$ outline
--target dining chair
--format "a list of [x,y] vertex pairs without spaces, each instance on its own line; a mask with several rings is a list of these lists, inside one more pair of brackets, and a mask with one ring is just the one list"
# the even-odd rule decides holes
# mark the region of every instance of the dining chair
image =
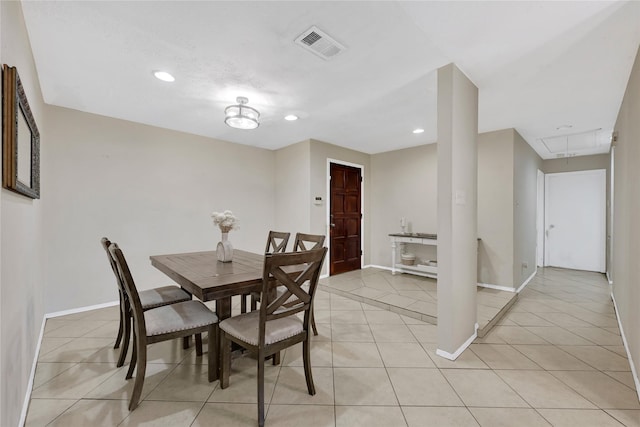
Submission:
[[[294,241],[293,251],[302,251],[319,248],[323,246],[325,239],[325,235],[317,235],[302,233],[297,232]],[[311,319],[310,321],[314,336],[318,335],[317,327],[315,321],[314,310],[312,306],[311,311]]]
[[[110,264],[115,276],[118,289],[120,304],[120,319],[119,328],[114,347],[116,350],[122,342],[122,346],[116,367],[120,367],[124,364],[130,340],[132,315],[129,301],[114,259],[109,251],[109,247],[112,243],[108,238],[102,237],[101,243],[106,252]],[[177,286],[166,286],[148,290],[140,291],[139,296],[143,311],[162,306],[190,300],[192,299],[190,294]],[[183,348],[188,348],[189,340],[187,336],[184,341]],[[201,341],[200,337],[196,337],[196,345],[201,345]]]
[[301,233],[297,232],[294,241],[294,251],[302,251],[319,248],[323,246],[325,239],[325,235],[317,235]]
[[[310,359],[310,336],[309,332],[310,312],[322,265],[327,251],[326,246],[315,250],[285,253],[266,253],[264,262],[261,293],[262,301],[269,301],[261,304],[260,309],[228,318],[220,323],[222,360],[221,364],[220,385],[222,389],[228,388],[231,359],[231,343],[233,342],[257,354],[257,367],[258,423],[260,427],[264,427],[264,372],[265,358],[298,343],[303,343],[303,362],[307,388],[310,395],[315,395]],[[270,290],[275,284],[286,289],[281,295],[270,301],[268,297]],[[295,300],[295,304],[288,304],[291,297]],[[308,291],[302,286],[308,282]],[[302,319],[296,314],[304,312]]]
[[[317,249],[323,246],[325,239],[325,235],[318,235],[302,233],[297,232],[294,241],[293,251],[304,251],[313,249]],[[260,294],[256,292],[251,294],[251,306],[252,310],[256,310],[257,304],[260,300]],[[317,327],[315,322],[313,306],[311,312],[311,325],[314,336],[318,335]],[[278,297],[281,295],[283,291],[279,286],[276,291]],[[279,358],[277,354],[274,358],[274,364],[279,364]],[[269,241],[267,244],[267,249],[269,249]]]
[[[286,252],[286,248],[291,234],[287,232],[280,232],[271,230],[269,232],[264,254],[271,253],[279,253]],[[249,294],[251,297],[251,310],[257,310],[257,302],[259,302],[259,292],[253,292]],[[246,295],[243,295],[241,302],[241,313],[246,313]]]
[[[147,358],[147,346],[154,343],[208,332],[208,381],[212,382],[218,378],[218,355],[215,349],[218,342],[218,317],[201,301],[191,300],[144,310],[134,281],[123,254],[116,243],[112,243],[109,247],[109,251],[115,262],[131,307],[131,311],[133,315],[133,330],[134,340],[133,355],[129,370],[132,374],[133,368],[137,366],[135,382],[129,405],[129,411],[134,410],[138,405],[141,395],[145,377]],[[196,349],[197,355],[202,357],[202,347]]]

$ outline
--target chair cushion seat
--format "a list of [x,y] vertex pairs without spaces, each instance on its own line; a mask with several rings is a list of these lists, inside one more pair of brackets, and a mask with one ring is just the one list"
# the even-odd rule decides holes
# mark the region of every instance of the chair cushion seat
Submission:
[[138,292],[143,310],[147,310],[149,309],[179,302],[191,300],[191,296],[181,288],[176,286],[167,286]]
[[147,336],[156,336],[175,332],[204,327],[218,322],[218,316],[214,313],[200,301],[190,300],[187,301],[155,308],[144,312]]
[[[259,318],[260,312],[257,310],[248,313],[239,315],[224,320],[219,324],[220,328],[230,335],[247,343],[256,346],[260,343],[258,342],[259,328]],[[303,322],[298,316],[289,316],[282,318],[273,320],[266,322],[265,339],[265,344],[269,345],[286,339],[299,334],[303,332]]]

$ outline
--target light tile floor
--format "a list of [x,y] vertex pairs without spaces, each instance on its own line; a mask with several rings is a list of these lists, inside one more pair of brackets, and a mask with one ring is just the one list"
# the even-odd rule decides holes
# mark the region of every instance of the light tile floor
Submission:
[[[392,275],[390,271],[376,268],[368,268],[320,279],[320,289],[399,314],[437,325],[437,280],[409,274],[400,274]],[[477,287],[477,302],[478,336],[482,337],[488,332],[517,299],[517,294],[484,287]]]
[[[640,405],[604,277],[599,274],[544,268],[538,274],[495,328],[478,340],[454,362],[436,356],[436,326],[320,290],[316,298],[316,314],[320,335],[313,339],[312,364],[317,395],[307,395],[299,346],[285,351],[280,366],[266,366],[267,426],[368,426],[640,426]],[[47,322],[27,420],[27,426],[252,426],[256,425],[256,361],[246,356],[234,360],[229,389],[221,390],[217,382],[207,383],[206,363],[191,349],[184,351],[178,341],[151,345],[142,403],[133,413],[126,410],[133,380],[124,381],[126,367],[115,368],[117,350],[112,349],[117,326],[117,308],[109,308],[52,319]]]

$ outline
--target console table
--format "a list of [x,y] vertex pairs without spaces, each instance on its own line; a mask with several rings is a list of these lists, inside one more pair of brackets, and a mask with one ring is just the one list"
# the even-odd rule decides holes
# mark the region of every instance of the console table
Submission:
[[396,274],[396,272],[413,274],[433,278],[437,278],[437,266],[415,265],[405,265],[397,261],[397,248],[409,243],[414,244],[437,246],[437,234],[417,233],[394,233],[389,235],[391,241],[392,255],[392,274]]

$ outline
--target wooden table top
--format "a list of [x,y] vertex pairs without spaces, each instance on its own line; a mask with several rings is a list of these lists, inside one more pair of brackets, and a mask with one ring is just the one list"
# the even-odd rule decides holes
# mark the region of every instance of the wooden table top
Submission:
[[250,292],[254,290],[259,291],[262,281],[264,255],[234,249],[232,262],[224,263],[217,260],[217,255],[215,251],[186,253],[150,256],[151,264],[164,273],[185,289],[203,301],[216,300]]

